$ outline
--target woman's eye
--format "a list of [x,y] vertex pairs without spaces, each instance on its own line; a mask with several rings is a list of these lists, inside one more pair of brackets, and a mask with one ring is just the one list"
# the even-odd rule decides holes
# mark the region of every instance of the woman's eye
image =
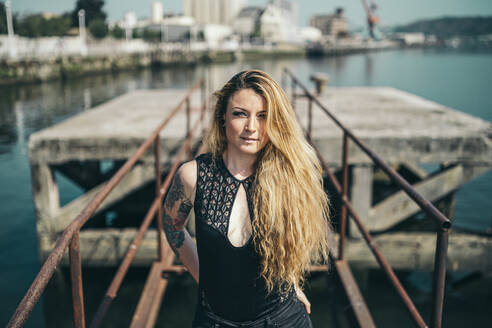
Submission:
[[233,116],[242,116],[246,114],[243,112],[235,111],[237,112],[233,112]]
[[258,115],[259,118],[264,119],[266,118],[266,114],[262,114]]

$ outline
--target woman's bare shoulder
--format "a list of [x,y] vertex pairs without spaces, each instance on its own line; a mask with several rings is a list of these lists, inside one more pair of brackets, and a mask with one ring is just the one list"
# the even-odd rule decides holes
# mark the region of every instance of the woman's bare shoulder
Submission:
[[197,182],[197,160],[192,160],[182,164],[178,170],[176,174],[179,174],[180,179],[183,185],[185,193],[192,202],[194,201],[196,184]]

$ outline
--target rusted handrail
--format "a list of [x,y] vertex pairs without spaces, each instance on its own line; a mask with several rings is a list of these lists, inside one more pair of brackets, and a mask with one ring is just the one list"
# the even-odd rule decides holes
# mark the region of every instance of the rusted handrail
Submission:
[[79,232],[77,231],[74,235],[71,241],[69,248],[69,252],[72,286],[72,296],[74,319],[74,326],[77,328],[85,328],[84,302],[83,301],[82,273],[81,267],[80,248]]
[[306,96],[317,104],[319,108],[323,111],[333,120],[335,124],[339,126],[348,136],[353,141],[380,167],[389,175],[391,179],[413,199],[419,206],[426,213],[444,229],[449,229],[451,226],[451,221],[445,216],[434,206],[417,192],[409,183],[394,170],[382,159],[367,146],[348,129],[320,102],[318,98],[311,94],[311,93],[286,67],[284,70],[295,82],[298,85],[302,88]]
[[[347,134],[344,133],[342,151],[343,178],[343,187],[339,190],[337,189],[343,199],[347,199],[348,179],[348,139]],[[347,206],[346,206],[345,202],[342,202],[341,215],[340,219],[341,219],[340,231],[339,248],[339,260],[342,260],[344,257],[344,245],[346,229]],[[317,156],[321,158],[321,157],[319,151]]]
[[[165,194],[170,186],[173,177],[178,168],[181,159],[189,150],[192,142],[193,132],[197,130],[198,125],[203,119],[205,106],[203,105],[200,116],[194,124],[192,129],[188,132],[185,140],[180,148],[170,169],[166,177],[162,183],[160,180],[160,175],[157,175],[156,185],[158,188],[156,191],[156,196],[151,206],[145,216],[143,221],[126,254],[120,265],[101,302],[94,318],[89,327],[96,328],[100,326],[105,315],[117,293],[126,274],[145,234],[153,218],[156,214],[160,217],[157,219],[159,248],[168,241],[163,239],[162,222],[160,219],[162,208],[160,205]],[[158,250],[158,259],[160,263],[163,259],[162,248]],[[159,228],[159,221],[162,226]]]
[[[295,95],[295,88],[298,84],[304,92],[304,96],[309,99],[308,118],[308,129],[305,133],[317,153],[322,165],[342,202],[340,239],[338,260],[342,260],[345,236],[346,209],[354,220],[366,243],[380,265],[383,269],[410,313],[412,318],[419,327],[428,327],[389,264],[384,257],[348,200],[346,192],[347,188],[348,168],[347,154],[348,150],[348,137],[371,158],[374,163],[390,176],[394,183],[402,189],[416,202],[418,206],[432,218],[437,225],[437,235],[433,282],[433,304],[431,318],[432,327],[441,327],[444,295],[444,290],[446,267],[446,258],[449,232],[452,222],[424,198],[402,177],[360,140],[333,115],[288,69],[284,67],[284,73],[292,79],[293,108],[295,108],[295,99],[299,96]],[[323,159],[318,149],[312,141],[312,115],[311,110],[312,102],[316,103],[320,109],[328,115],[343,131],[343,146],[342,155],[343,177],[343,188],[340,184],[333,173]]]
[[[342,204],[348,211],[354,220],[366,243],[380,265],[388,276],[389,279],[405,304],[416,324],[420,327],[427,327],[423,319],[409,296],[388,262],[383,255],[367,230],[345,194],[342,194],[343,189],[332,171],[323,159],[317,147],[313,145],[319,157],[324,170],[328,173],[328,177],[339,195],[341,195]],[[344,258],[340,253],[344,252],[342,247],[339,253],[340,259]],[[342,233],[341,232],[340,246],[343,247]],[[343,179],[346,180],[346,175]]]
[[[83,226],[92,216],[103,201],[135,164],[138,160],[159,136],[160,132],[188,100],[193,92],[204,83],[204,79],[199,79],[188,91],[180,102],[154,131],[148,139],[145,140],[135,152],[113,176],[102,189],[62,233],[53,249],[39,271],[30,287],[17,307],[15,312],[9,321],[6,327],[19,327],[23,326],[34,306],[38,301],[47,284],[51,278],[56,268],[60,262],[67,248],[72,241],[75,233],[76,237]],[[80,300],[82,295],[76,296]],[[77,247],[73,247],[77,253]],[[75,271],[74,276],[78,276]]]

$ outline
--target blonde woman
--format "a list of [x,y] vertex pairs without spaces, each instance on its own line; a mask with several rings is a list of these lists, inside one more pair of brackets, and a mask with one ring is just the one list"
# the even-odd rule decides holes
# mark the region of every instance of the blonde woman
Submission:
[[[172,248],[199,285],[198,301],[192,327],[312,327],[310,316],[310,304],[302,290],[303,278],[311,263],[327,261],[328,202],[322,184],[322,171],[314,151],[304,138],[292,108],[283,90],[270,76],[259,70],[242,71],[230,79],[216,95],[217,101],[208,136],[205,141],[209,152],[181,165],[175,176],[164,203],[164,225],[167,238]],[[196,245],[185,228],[187,216],[194,207],[196,223]]]

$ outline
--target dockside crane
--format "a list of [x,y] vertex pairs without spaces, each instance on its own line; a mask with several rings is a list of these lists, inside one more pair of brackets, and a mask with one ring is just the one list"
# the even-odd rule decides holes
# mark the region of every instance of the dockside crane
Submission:
[[376,26],[379,22],[380,21],[379,17],[374,14],[374,12],[377,8],[377,5],[373,2],[371,0],[371,5],[369,6],[366,0],[362,0],[363,5],[365,9],[367,17],[367,24],[369,35],[370,38],[374,40],[378,40],[379,36],[377,35]]

